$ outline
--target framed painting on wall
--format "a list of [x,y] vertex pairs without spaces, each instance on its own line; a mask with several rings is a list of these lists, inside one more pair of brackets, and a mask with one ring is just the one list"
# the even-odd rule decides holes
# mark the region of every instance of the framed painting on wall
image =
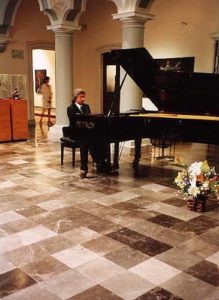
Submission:
[[187,72],[191,73],[194,72],[194,68],[195,58],[193,57],[182,57],[178,58],[171,58],[155,59],[157,62],[160,68],[160,70],[168,71],[183,72]]
[[45,76],[46,78],[46,73],[47,73],[45,69],[38,69],[40,70],[35,70],[35,92],[37,93],[41,93],[41,87],[44,81]]

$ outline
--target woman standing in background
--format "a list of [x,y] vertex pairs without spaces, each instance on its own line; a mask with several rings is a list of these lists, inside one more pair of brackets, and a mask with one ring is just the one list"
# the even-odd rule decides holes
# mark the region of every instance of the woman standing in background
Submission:
[[50,126],[54,125],[51,121],[51,116],[52,92],[51,86],[49,83],[50,77],[46,76],[44,80],[44,82],[41,87],[41,91],[42,95],[43,104],[41,116],[39,124],[42,126],[42,122],[45,111],[48,110],[48,126]]

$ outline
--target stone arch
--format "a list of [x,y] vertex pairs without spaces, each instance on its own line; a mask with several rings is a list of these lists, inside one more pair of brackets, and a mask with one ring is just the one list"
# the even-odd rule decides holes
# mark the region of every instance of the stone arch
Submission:
[[13,1],[7,0],[1,0],[0,5],[0,34],[4,34],[5,35],[9,33],[10,28],[14,25],[14,21],[17,13],[18,8],[20,5],[22,1],[23,0],[11,0]]
[[155,0],[138,0],[137,7],[141,8],[146,9],[149,11],[152,5]]
[[10,28],[14,25],[14,21],[17,13],[18,8],[20,5],[22,1],[23,0],[1,0],[0,3],[0,52],[4,52],[7,44],[10,40],[9,35],[10,32]]
[[78,22],[81,15],[85,10],[86,8],[86,0],[68,0],[64,1],[50,0],[38,0],[39,6],[40,6],[40,10],[44,12],[49,18],[51,23],[51,25],[56,25],[61,23],[63,25],[69,25],[69,23],[73,25],[73,24],[78,26]]
[[119,0],[108,0],[112,2],[116,5],[119,14],[120,13],[129,13],[133,12],[149,13],[151,6],[155,0],[125,0],[127,1]]

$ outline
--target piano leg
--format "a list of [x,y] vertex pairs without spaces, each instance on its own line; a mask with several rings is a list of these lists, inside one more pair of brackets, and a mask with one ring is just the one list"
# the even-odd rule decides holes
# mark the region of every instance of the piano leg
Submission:
[[119,169],[119,142],[116,142],[114,145],[114,151],[113,164],[113,168],[115,169]]
[[106,151],[105,149],[106,153],[106,161],[108,166],[112,165],[111,164],[111,153],[110,144],[107,144],[106,147]]
[[[133,167],[136,168],[139,166],[139,162],[141,157],[141,147],[142,139],[140,138],[136,139],[135,140],[135,154],[133,162]],[[113,169],[119,169],[119,142],[115,142],[117,143],[114,143],[114,150],[113,165]]]
[[140,138],[136,139],[135,140],[135,154],[133,162],[133,168],[137,168],[139,166],[139,162],[141,157],[141,147],[142,139]]

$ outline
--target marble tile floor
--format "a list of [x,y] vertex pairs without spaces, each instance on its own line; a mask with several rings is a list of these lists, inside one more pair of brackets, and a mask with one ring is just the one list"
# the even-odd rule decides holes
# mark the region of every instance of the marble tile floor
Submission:
[[[152,163],[150,158],[143,155],[138,174],[133,172],[130,154],[122,155],[119,176],[111,177],[97,175],[91,162],[88,178],[79,179],[79,158],[77,153],[76,169],[71,167],[71,152],[65,149],[65,164],[60,166],[60,143],[47,141],[46,134],[40,134],[40,129],[36,127],[36,137],[32,136],[27,142],[0,143],[0,298],[7,300],[118,300],[168,300],[219,300],[219,204],[215,199],[209,200],[206,213],[190,212],[186,206],[186,201],[177,195],[173,180],[177,172],[176,168],[164,163]],[[199,146],[198,155],[204,155],[204,149]]]

